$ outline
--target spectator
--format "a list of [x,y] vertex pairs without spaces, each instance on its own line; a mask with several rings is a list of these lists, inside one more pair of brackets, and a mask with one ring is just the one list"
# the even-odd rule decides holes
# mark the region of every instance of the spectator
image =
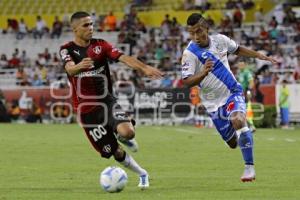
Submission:
[[239,7],[236,7],[236,8],[233,13],[233,23],[234,27],[236,27],[240,28],[242,24],[244,16],[243,12],[242,11]]
[[161,60],[165,57],[165,51],[162,47],[162,44],[158,44],[155,50],[155,54],[154,57],[155,59],[160,61]]
[[272,82],[272,75],[270,71],[268,70],[270,69],[267,69],[262,72],[262,77],[261,84],[271,84]]
[[166,13],[165,18],[162,22],[161,25],[161,29],[163,37],[166,38],[170,35],[171,30],[172,22],[169,18],[169,14],[167,14]]
[[145,25],[140,19],[141,18],[137,18],[136,21],[136,30],[138,31],[142,31],[140,32],[146,33],[147,31],[147,29]]
[[41,108],[34,103],[33,102],[32,108],[30,110],[29,114],[27,115],[25,120],[27,121],[25,122],[32,123],[38,123],[36,122],[42,123]]
[[194,8],[193,1],[194,0],[184,0],[183,5],[183,9],[186,10],[192,10]]
[[225,15],[222,19],[220,23],[220,27],[223,31],[228,29],[232,27],[232,22],[229,15]]
[[7,19],[7,30],[5,30],[9,33],[17,33],[18,31],[18,21],[15,19]]
[[31,83],[31,86],[36,87],[43,86],[43,82],[39,77],[37,74],[35,74]]
[[36,21],[37,19],[36,24],[36,26],[33,32],[33,35],[34,39],[38,39],[37,38],[41,39],[43,35],[47,30],[46,23],[45,24],[44,20],[42,20],[41,16],[37,16]]
[[16,68],[20,66],[20,62],[21,62],[19,58],[18,58],[16,53],[15,52],[12,56],[12,57],[8,62],[8,64],[10,68]]
[[201,10],[206,10],[210,9],[211,4],[206,0],[195,0],[194,3],[195,8]]
[[166,74],[161,81],[161,83],[160,87],[165,88],[171,88],[172,86],[172,82],[173,82],[171,78],[168,74]]
[[60,62],[60,58],[58,56],[56,52],[54,52],[53,55],[51,65],[56,66],[58,66]]
[[209,27],[214,28],[215,24],[214,20],[212,19],[210,15],[208,15],[206,19],[207,23],[208,23]]
[[180,26],[178,22],[176,17],[173,17],[172,20],[170,28],[170,32],[171,34],[169,35],[174,36],[179,36],[180,34]]
[[286,67],[287,68],[292,69],[296,69],[298,66],[298,59],[295,54],[296,53],[288,53],[290,54],[286,55],[284,59],[285,59]]
[[3,94],[1,90],[0,91],[0,121],[1,123],[5,122],[6,123],[11,122],[11,120],[7,111],[6,104],[6,102]]
[[268,32],[267,32],[263,26],[261,26],[260,31],[259,38],[262,40],[267,40],[269,36]]
[[92,12],[91,17],[92,23],[93,21],[94,28],[96,28],[97,22],[97,16],[95,12]]
[[23,67],[19,67],[16,73],[17,85],[26,86],[30,85],[29,84],[27,73],[24,71]]
[[137,6],[150,6],[152,4],[152,0],[134,0],[134,5]]
[[278,23],[275,16],[274,15],[269,23],[269,26],[272,28],[276,28],[278,24]]
[[18,33],[17,31],[16,39],[20,40],[24,38],[26,35],[28,31],[27,25],[25,23],[24,19],[22,18],[21,17],[20,22],[18,28]]
[[243,9],[246,9],[244,10],[249,9],[250,9],[254,7],[255,6],[255,2],[254,4],[253,0],[250,0],[246,1],[243,5]]
[[277,43],[280,44],[286,44],[288,42],[288,38],[287,37],[282,30],[278,33],[278,35],[276,39]]
[[51,55],[48,48],[45,48],[44,53],[42,53],[42,56],[45,60],[47,64],[51,59]]
[[225,5],[226,9],[230,9],[228,10],[235,8],[236,6],[236,2],[233,0],[228,0],[226,3],[226,7]]
[[300,83],[300,60],[298,57],[298,63],[294,71],[293,77],[294,75],[294,80],[298,83]]
[[110,11],[108,15],[105,17],[104,22],[105,26],[105,30],[111,31],[115,31],[116,29],[117,22],[117,18],[114,16],[112,11]]
[[1,54],[0,61],[0,70],[1,68],[4,69],[9,67],[9,64],[7,58],[5,54]]
[[278,34],[278,29],[274,28],[273,28],[269,31],[269,35],[270,39],[275,39],[276,41],[278,36],[279,32]]
[[239,61],[237,64],[239,69],[238,78],[239,82],[240,82],[243,88],[244,93],[245,91],[245,96],[247,96],[246,93],[248,90],[252,90],[254,86],[254,82],[253,78],[252,73],[244,61]]
[[12,104],[11,108],[9,112],[10,114],[10,118],[13,120],[17,120],[19,117],[21,113],[21,111],[19,107],[18,102],[17,100],[14,100],[13,99]]
[[51,37],[52,39],[55,38],[59,39],[62,33],[63,25],[63,23],[59,20],[58,16],[55,16],[55,21],[53,22],[52,29]]
[[255,21],[260,23],[264,22],[264,19],[263,8],[260,8],[254,13]]
[[183,82],[180,76],[178,76],[176,72],[175,72],[173,76],[173,80],[172,85],[173,88],[182,88],[184,86],[183,83]]
[[289,91],[287,87],[287,80],[283,80],[282,84],[282,88],[280,89],[279,104],[280,109],[281,123],[282,128],[287,129],[285,128],[289,128]]
[[283,20],[283,24],[288,25],[296,22],[297,21],[296,14],[292,9],[292,7],[290,6],[286,6],[284,9],[285,16]]
[[31,63],[30,59],[27,55],[26,51],[24,50],[23,50],[21,55],[20,58],[20,63],[21,61],[20,65],[22,66],[26,66],[25,67],[30,65]]
[[277,4],[279,5],[276,5],[274,10],[273,15],[274,16],[276,17],[276,21],[280,24],[282,24],[284,19],[285,14],[284,11],[282,4]]

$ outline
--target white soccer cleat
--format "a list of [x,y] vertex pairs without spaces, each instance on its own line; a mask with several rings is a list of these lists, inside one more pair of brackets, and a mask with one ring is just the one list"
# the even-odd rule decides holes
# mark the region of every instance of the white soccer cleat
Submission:
[[254,165],[245,165],[245,168],[242,176],[241,177],[241,181],[244,182],[251,182],[255,180],[255,172]]
[[145,175],[141,175],[139,178],[139,182],[138,187],[142,190],[147,189],[149,186],[149,175],[147,174],[143,174]]

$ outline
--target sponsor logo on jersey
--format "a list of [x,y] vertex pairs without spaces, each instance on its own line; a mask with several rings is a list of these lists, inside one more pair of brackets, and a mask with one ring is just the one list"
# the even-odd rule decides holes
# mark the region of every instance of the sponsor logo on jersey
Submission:
[[74,76],[77,77],[91,77],[96,76],[100,74],[102,73],[100,72],[104,71],[104,68],[103,67],[100,68],[95,70],[83,72],[82,72]]
[[228,112],[232,111],[235,105],[235,103],[234,102],[230,102],[227,107],[226,110]]
[[115,112],[114,114],[115,118],[122,120],[122,119],[126,119],[127,116],[126,116],[125,112]]

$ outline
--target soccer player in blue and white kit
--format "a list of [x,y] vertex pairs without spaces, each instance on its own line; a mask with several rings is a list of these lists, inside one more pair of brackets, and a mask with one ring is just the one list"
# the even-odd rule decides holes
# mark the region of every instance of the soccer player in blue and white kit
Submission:
[[216,128],[224,140],[232,148],[236,148],[238,144],[242,153],[245,164],[245,169],[241,177],[242,182],[255,180],[255,174],[253,154],[253,140],[251,130],[248,128],[246,118],[246,107],[242,87],[237,81],[231,71],[228,62],[227,54],[231,53],[242,56],[252,57],[276,63],[276,60],[257,52],[238,45],[237,43],[226,36],[221,34],[212,35],[208,35],[209,26],[204,18],[198,13],[194,13],[189,16],[187,20],[188,31],[192,40],[183,52],[182,61],[182,75],[183,83],[189,87],[199,85],[201,92],[200,96],[203,104],[206,108],[209,115],[213,121]]

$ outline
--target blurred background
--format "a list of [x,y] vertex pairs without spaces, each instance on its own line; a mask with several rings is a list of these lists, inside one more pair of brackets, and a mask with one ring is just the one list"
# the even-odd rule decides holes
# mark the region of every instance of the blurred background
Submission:
[[[106,40],[122,50],[126,54],[134,56],[144,62],[165,72],[166,76],[160,80],[151,80],[119,63],[111,63],[111,76],[114,83],[115,95],[124,109],[134,116],[139,124],[188,124],[199,127],[211,127],[212,125],[198,97],[201,92],[198,88],[185,88],[181,81],[181,56],[190,39],[185,25],[187,17],[194,12],[200,13],[209,21],[211,34],[219,32],[232,38],[240,44],[255,50],[271,55],[280,62],[276,65],[255,59],[241,59],[234,55],[229,55],[230,66],[237,79],[242,83],[248,103],[251,102],[255,127],[279,127],[286,128],[297,126],[300,122],[300,85],[300,3],[296,0],[175,0],[81,0],[72,3],[66,0],[0,0],[0,121],[11,123],[73,123],[77,121],[71,105],[71,95],[66,75],[59,56],[59,46],[73,39],[69,21],[72,13],[78,11],[86,11],[90,13],[94,22],[94,37]],[[279,112],[283,108],[288,108],[288,120],[283,119]]]

